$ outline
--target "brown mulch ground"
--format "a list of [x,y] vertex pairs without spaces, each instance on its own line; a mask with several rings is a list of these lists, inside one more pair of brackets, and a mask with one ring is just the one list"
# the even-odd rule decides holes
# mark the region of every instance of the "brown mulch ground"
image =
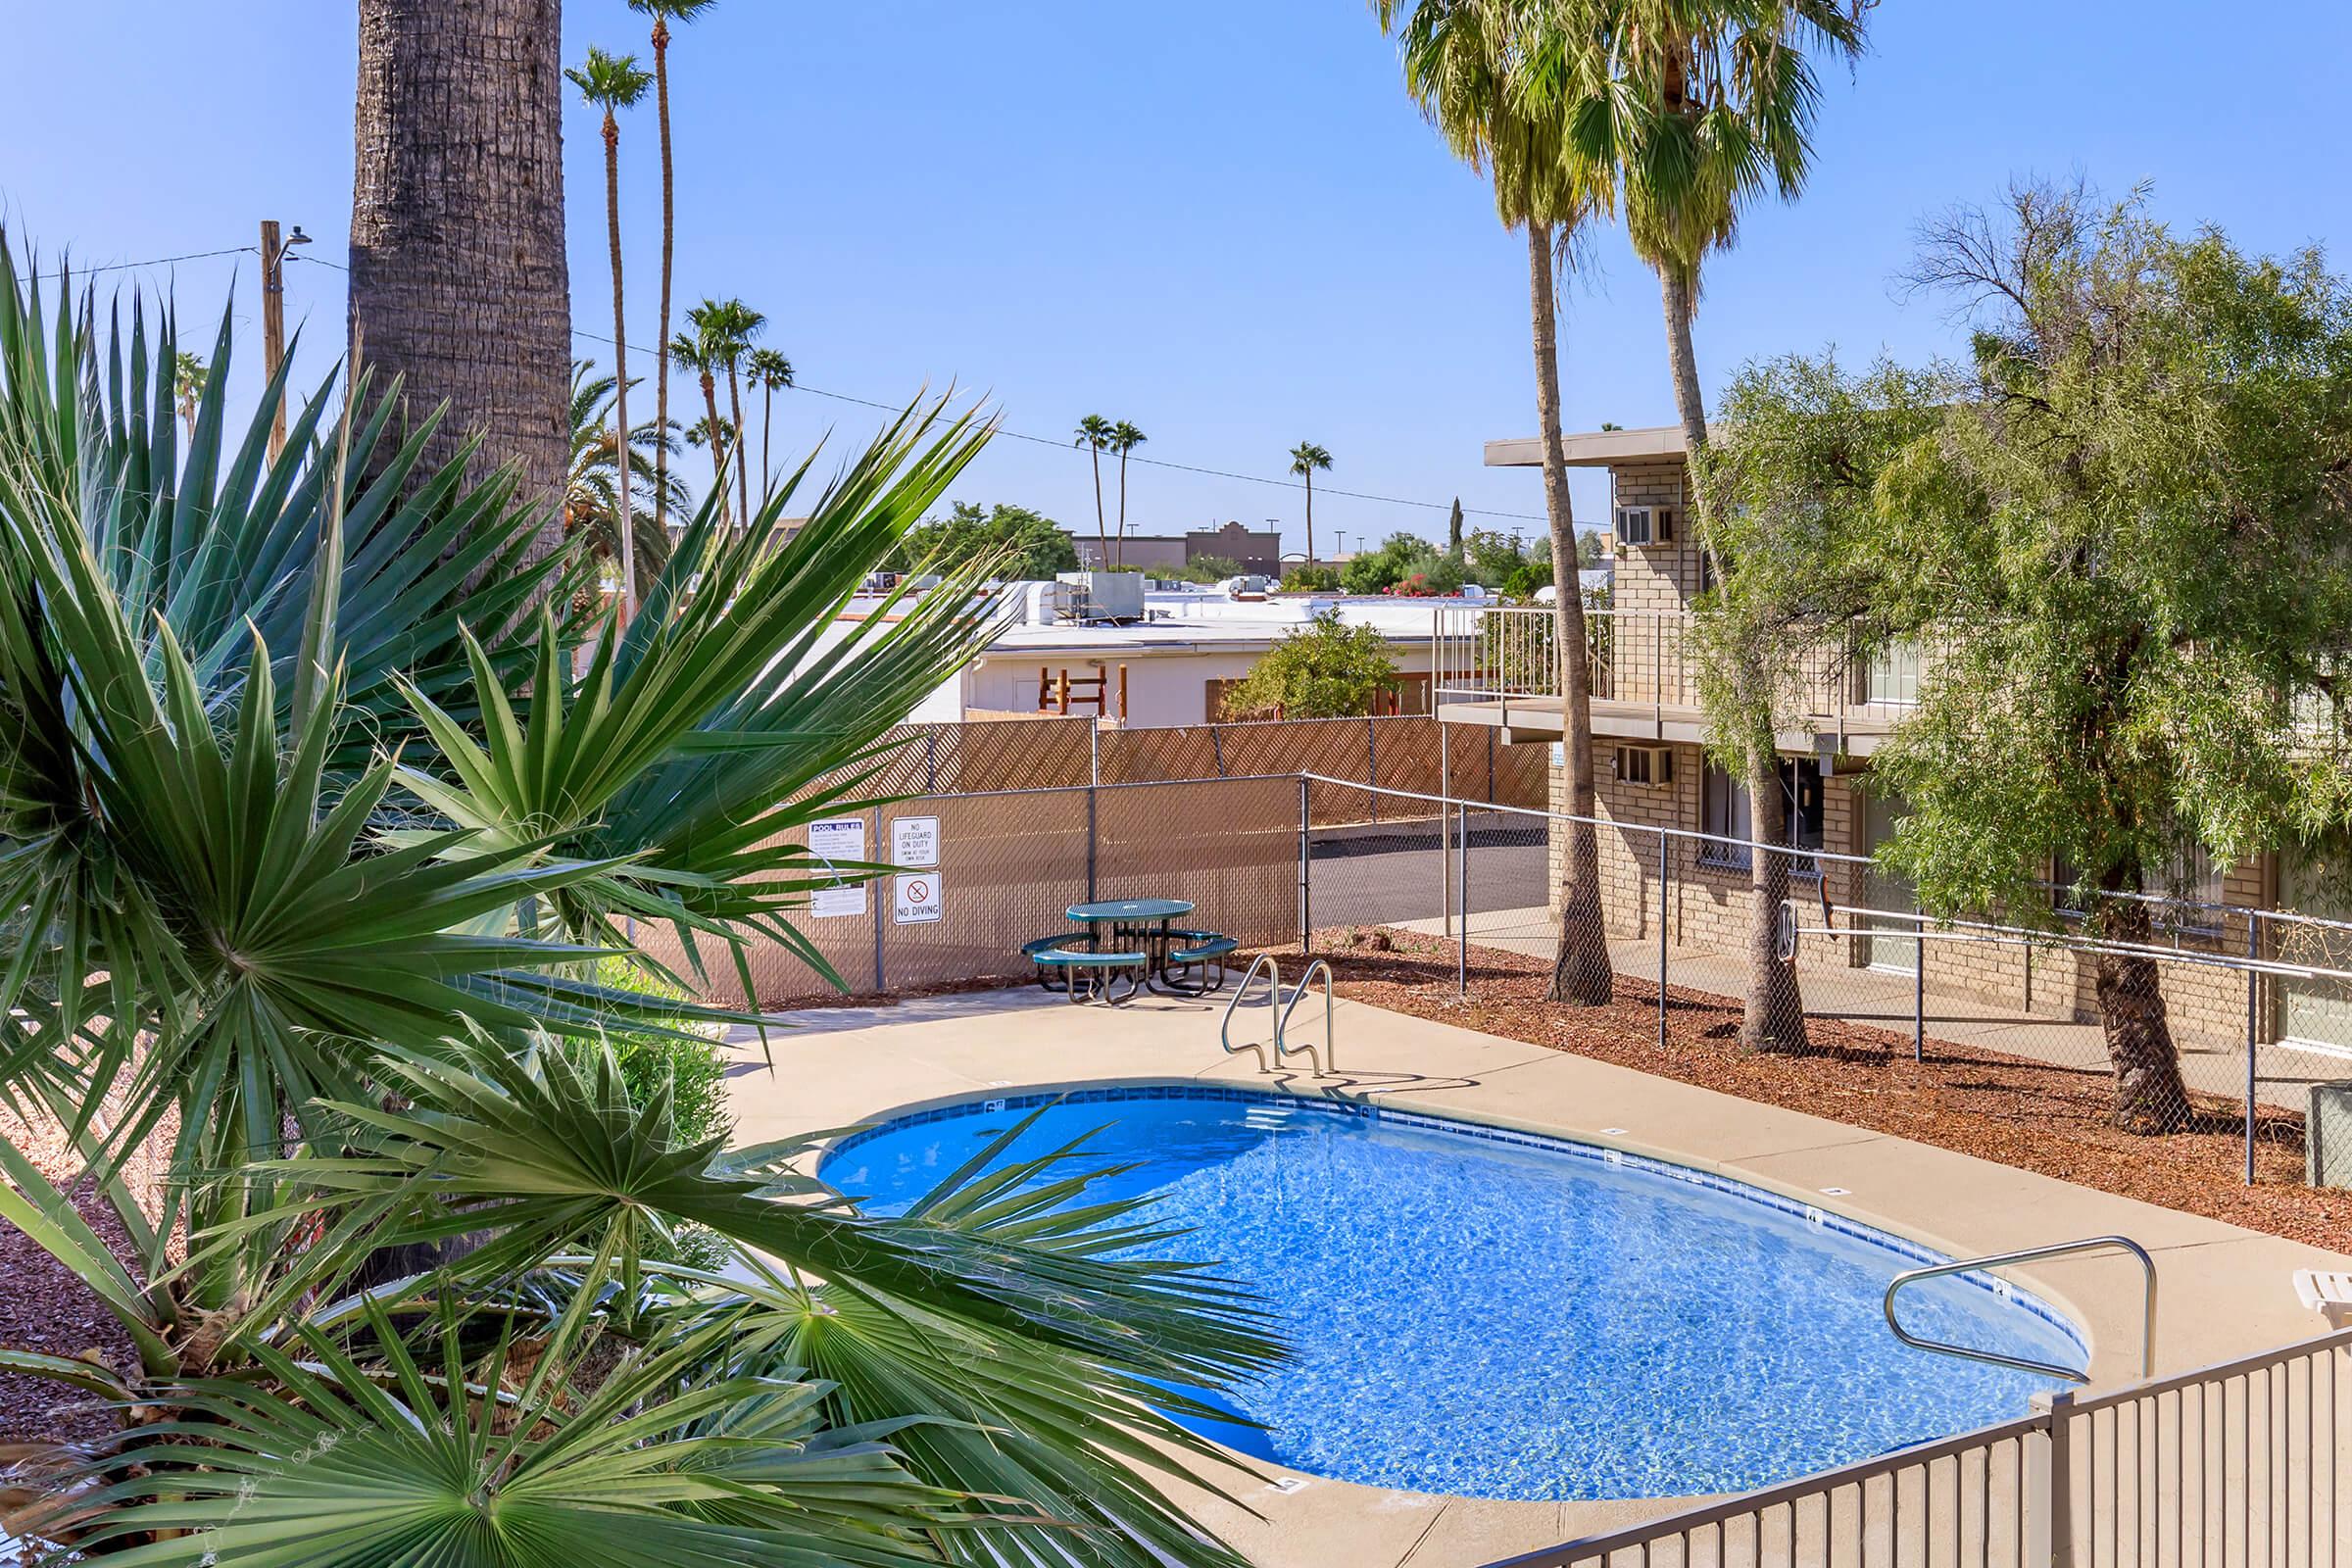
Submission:
[[[94,1350],[111,1366],[134,1371],[138,1364],[135,1349],[113,1316],[70,1270],[10,1223],[0,1219],[0,1346],[74,1357]],[[97,1437],[120,1425],[116,1413],[90,1407],[94,1398],[40,1379],[0,1372],[0,1444],[33,1441],[72,1441]],[[118,1219],[104,1201],[85,1196],[76,1200],[77,1210],[111,1250],[136,1273],[135,1253]],[[2,1131],[53,1181],[65,1180],[74,1168],[55,1146],[13,1120]]]
[[1341,928],[1317,933],[1317,952],[1331,960],[1342,997],[1589,1057],[1766,1103],[1803,1111],[2339,1251],[2352,1251],[2352,1192],[2304,1186],[2301,1117],[2275,1110],[2258,1122],[2256,1186],[2243,1185],[2242,1106],[2217,1101],[2198,1104],[2189,1130],[2158,1137],[2134,1136],[2109,1124],[2112,1077],[1931,1040],[1929,1060],[1913,1062],[1910,1034],[1810,1018],[1811,1053],[1792,1056],[1746,1052],[1738,1043],[1739,1001],[1669,986],[1667,1047],[1657,1046],[1655,987],[1620,975],[1611,1004],[1582,1008],[1544,1001],[1550,965],[1541,958],[1479,947],[1470,949],[1469,998],[1456,995],[1456,943],[1398,931]]

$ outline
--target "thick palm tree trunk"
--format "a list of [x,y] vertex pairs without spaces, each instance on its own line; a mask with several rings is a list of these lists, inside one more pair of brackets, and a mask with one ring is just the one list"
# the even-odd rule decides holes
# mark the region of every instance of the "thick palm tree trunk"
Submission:
[[[1793,962],[1779,957],[1780,924],[1788,897],[1790,855],[1759,849],[1751,850],[1749,920],[1746,943],[1748,977],[1740,1039],[1748,1049],[1795,1053],[1808,1049],[1801,992]],[[1707,459],[1709,443],[1692,337],[1691,275],[1669,262],[1658,265],[1672,382],[1686,444],[1690,505],[1702,549],[1711,549],[1706,530],[1713,507]],[[1735,686],[1754,704],[1758,743],[1752,747],[1745,780],[1750,798],[1751,833],[1759,845],[1780,846],[1788,843],[1788,814],[1772,734],[1772,681],[1756,661],[1740,655],[1742,668],[1735,672]]]
[[569,453],[570,328],[562,153],[561,0],[360,0],[355,134],[355,188],[350,239],[349,325],[354,342],[379,371],[404,377],[404,399],[413,423],[446,402],[450,412],[425,451],[423,472],[455,455],[470,432],[484,435],[481,466],[513,461],[520,469],[518,500],[545,509],[536,551],[543,556],[562,548],[562,499]]
[[617,123],[612,113],[607,110],[603,129],[606,154],[606,187],[612,291],[615,367],[615,449],[620,523],[617,546],[621,582],[620,615],[623,622],[633,617],[638,604],[631,456],[621,234],[618,208]]
[[1593,1005],[1610,1001],[1613,979],[1600,902],[1596,831],[1591,822],[1596,804],[1587,626],[1575,567],[1575,526],[1565,466],[1559,387],[1552,226],[1531,220],[1526,225],[1529,248],[1531,315],[1544,492],[1555,577],[1553,640],[1558,657],[1570,814],[1583,820],[1563,824],[1567,839],[1560,893],[1560,931],[1548,995],[1552,1000]]
[[666,51],[670,38],[665,18],[657,13],[651,36],[657,87],[662,193],[662,230],[659,335],[656,341],[657,365],[656,384],[658,440],[655,452],[655,505],[665,520],[669,497],[667,485],[668,445],[670,438],[669,405],[670,346],[674,235],[674,184]]

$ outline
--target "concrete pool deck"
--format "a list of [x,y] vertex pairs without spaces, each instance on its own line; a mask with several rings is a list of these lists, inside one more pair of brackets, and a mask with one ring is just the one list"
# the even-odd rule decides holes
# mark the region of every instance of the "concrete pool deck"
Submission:
[[[2107,1234],[2129,1235],[2156,1256],[2161,1289],[2155,1370],[2177,1372],[2310,1337],[2323,1327],[2295,1301],[2292,1269],[2350,1261],[2297,1244],[1919,1144],[1568,1054],[1341,1000],[1334,1014],[1339,1071],[1317,1081],[1302,1061],[1278,1075],[1259,1075],[1250,1054],[1225,1055],[1216,1045],[1221,1003],[1145,997],[1123,1009],[1077,1008],[1032,989],[779,1015],[797,1025],[776,1038],[772,1072],[754,1042],[737,1041],[729,1083],[738,1138],[746,1143],[881,1119],[898,1110],[990,1094],[1121,1082],[1213,1082],[1358,1099],[1588,1141],[1720,1173],[1913,1239],[1948,1255],[1970,1256]],[[1457,1568],[1591,1534],[1672,1510],[1674,1499],[1520,1503],[1386,1492],[1261,1465],[1216,1477],[1233,1501],[1177,1481],[1179,1501],[1264,1568],[1347,1563],[1349,1568]],[[2137,1266],[2122,1256],[2051,1261],[2014,1276],[2086,1329],[2097,1383],[2119,1385],[2138,1376],[2140,1290]],[[1300,1029],[1317,1007],[1302,1004]]]

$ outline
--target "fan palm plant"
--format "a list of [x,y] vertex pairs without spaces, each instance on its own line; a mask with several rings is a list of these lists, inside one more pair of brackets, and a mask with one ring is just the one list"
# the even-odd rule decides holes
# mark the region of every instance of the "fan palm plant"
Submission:
[[[717,0],[628,0],[631,9],[653,19],[650,40],[654,61],[662,190],[662,236],[656,385],[656,423],[665,430],[670,427],[668,397],[673,341],[671,333],[675,222],[674,194],[675,187],[667,49],[672,41],[671,23],[689,24],[711,8]],[[655,490],[658,496],[668,494],[667,453],[657,453]]]
[[1118,485],[1117,534],[1120,554],[1119,564],[1123,564],[1128,458],[1134,450],[1147,442],[1148,438],[1140,428],[1125,419],[1112,425],[1107,446],[1119,457],[1117,479]]
[[[830,973],[793,920],[817,878],[798,832],[812,817],[856,808],[898,719],[981,646],[976,565],[830,643],[839,608],[985,443],[973,417],[910,410],[820,489],[793,474],[753,529],[723,530],[708,498],[634,618],[563,616],[578,564],[530,554],[541,523],[507,467],[471,482],[466,458],[418,472],[427,428],[389,442],[400,393],[358,382],[327,428],[329,384],[300,407],[284,457],[265,457],[284,365],[242,432],[209,395],[183,453],[172,415],[173,326],[134,306],[126,339],[61,300],[54,321],[0,241],[0,901],[13,940],[0,983],[0,1102],[74,1158],[64,1182],[0,1139],[0,1214],[75,1272],[133,1347],[120,1361],[0,1347],[0,1367],[105,1402],[117,1425],[102,1439],[18,1456],[50,1484],[9,1532],[133,1563],[322,1568],[400,1561],[503,1568],[570,1560],[735,1564],[1235,1561],[1181,1519],[1149,1474],[1155,1453],[1209,1454],[1166,1413],[1273,1353],[1250,1305],[1198,1271],[1125,1258],[1162,1239],[1113,1205],[1047,1219],[1003,1182],[1083,1192],[1066,1155],[955,1180],[906,1217],[869,1219],[790,1167],[800,1145],[734,1152],[677,1137],[665,1089],[634,1104],[602,1031],[757,1020],[606,983],[612,959],[675,983],[766,939]],[[661,1261],[647,1244],[692,1225],[720,1240],[724,1272]],[[71,1194],[85,1188],[121,1221],[129,1246],[110,1251]],[[134,1151],[161,1151],[166,1174],[151,1194],[129,1177]],[[683,974],[638,943],[645,929],[675,934]],[[780,543],[772,519],[797,495],[809,521]]]
[[[585,538],[591,552],[615,556],[621,515],[618,430],[611,416],[615,397],[613,377],[599,372],[592,361],[575,362],[569,415],[571,439],[564,507],[566,535]],[[660,481],[655,455],[677,450],[678,432],[644,423],[629,429],[628,474],[631,491],[646,499],[632,510],[635,549],[640,565],[649,573],[658,571],[669,554],[669,535],[663,518],[689,514],[693,506],[682,480],[670,475],[668,496],[661,498],[655,488]]]
[[[1589,223],[1607,215],[1614,188],[1593,164],[1579,158],[1569,130],[1567,94],[1521,87],[1515,77],[1588,69],[1584,54],[1607,34],[1587,0],[1552,0],[1545,26],[1531,22],[1532,7],[1498,0],[1373,0],[1381,25],[1398,34],[1405,88],[1458,157],[1490,177],[1500,221],[1525,233],[1529,259],[1529,293],[1543,475],[1553,562],[1575,561],[1577,534],[1563,444],[1556,274]],[[1588,820],[1569,824],[1561,868],[1559,936],[1548,996],[1583,1005],[1608,1003],[1615,984],[1601,909],[1597,836]],[[1596,770],[1591,719],[1591,647],[1582,598],[1571,575],[1559,572],[1550,632],[1562,700],[1568,810],[1590,820],[1596,810]]]
[[746,362],[748,380],[762,395],[762,435],[761,446],[763,486],[772,488],[774,474],[770,455],[773,392],[794,387],[794,368],[789,359],[778,350],[762,348],[752,351]]
[[[629,389],[619,204],[618,111],[640,103],[651,83],[651,75],[637,68],[634,56],[614,56],[592,45],[584,66],[564,73],[591,105],[602,111],[601,132],[605,150],[609,251],[612,287],[614,364],[613,395],[617,450],[630,452]],[[633,486],[624,482],[615,488],[621,517],[615,535],[620,574],[620,611],[624,618],[634,613],[638,599]]]
[[1075,428],[1074,445],[1088,448],[1093,466],[1095,495],[1097,504],[1099,544],[1101,549],[1100,564],[1106,570],[1113,564],[1103,502],[1100,466],[1101,454],[1111,446],[1114,430],[1113,423],[1098,414],[1090,414],[1082,418]]

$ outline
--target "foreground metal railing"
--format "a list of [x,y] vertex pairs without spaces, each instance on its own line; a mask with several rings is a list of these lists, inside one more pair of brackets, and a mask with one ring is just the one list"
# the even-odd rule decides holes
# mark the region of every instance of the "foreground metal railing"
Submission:
[[1911,1348],[2080,1383],[2089,1382],[2088,1372],[1997,1351],[1946,1343],[1913,1334],[1900,1322],[1896,1304],[1899,1293],[1908,1286],[1933,1279],[2100,1251],[2121,1250],[2137,1259],[2144,1277],[2140,1376],[2152,1376],[2158,1283],[2154,1261],[2140,1244],[2121,1235],[2097,1237],[1953,1261],[1905,1271],[1891,1279],[1882,1299],[1886,1323],[1898,1341]]
[[2244,1358],[2082,1398],[2069,1392],[2042,1396],[2034,1414],[1494,1563],[1489,1568],[2334,1568],[2352,1528],[2340,1495],[2349,1460],[2338,1441],[2347,1398],[2338,1373],[2352,1335],[2349,1329]]

